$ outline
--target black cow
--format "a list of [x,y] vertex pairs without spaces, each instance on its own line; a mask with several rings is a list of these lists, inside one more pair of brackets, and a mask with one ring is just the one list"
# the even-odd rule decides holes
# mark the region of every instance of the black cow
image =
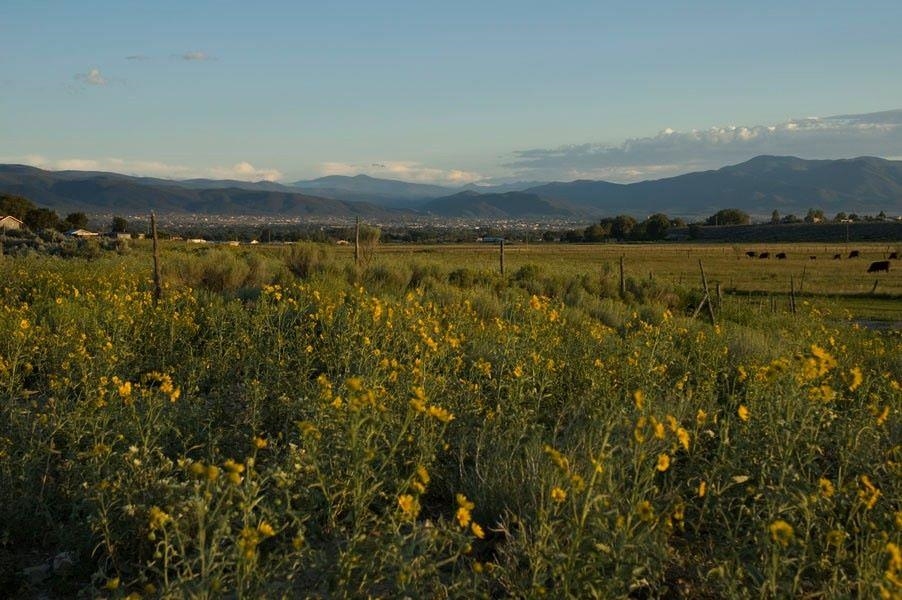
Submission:
[[888,272],[890,267],[890,263],[888,259],[883,261],[876,261],[871,263],[867,270],[868,273],[873,273],[883,271]]
[[834,254],[833,259],[836,260],[840,260],[841,258],[841,254]]
[[758,254],[754,251],[748,251],[745,253],[747,257],[751,258],[755,258],[757,255]]
[[893,252],[889,254],[889,259],[898,259],[898,252]]
[[782,252],[776,254],[776,258],[779,259],[786,259],[787,257],[786,253]]
[[810,255],[809,258],[811,260],[816,260],[817,258],[817,256],[815,255]]
[[860,256],[860,252],[857,250],[853,250],[849,252],[848,258],[857,258]]
[[758,255],[759,260],[760,259],[768,259],[770,256],[769,252],[763,252]]

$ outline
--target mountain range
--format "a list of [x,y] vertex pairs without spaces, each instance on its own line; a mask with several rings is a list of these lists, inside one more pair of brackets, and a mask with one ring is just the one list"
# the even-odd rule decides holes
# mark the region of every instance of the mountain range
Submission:
[[655,212],[691,218],[708,215],[722,208],[738,208],[756,216],[769,216],[774,208],[782,214],[805,214],[809,208],[820,208],[826,213],[845,212],[902,214],[902,162],[870,157],[833,160],[816,160],[764,155],[730,167],[628,184],[589,180],[565,182],[526,182],[493,186],[470,185],[456,188],[375,178],[364,175],[326,177],[287,184],[203,179],[175,180],[86,171],[47,171],[23,165],[0,165],[0,193],[18,194],[61,213],[81,211],[90,214],[137,214],[154,210],[161,213],[302,217],[340,217],[357,216],[386,220],[422,215],[446,218],[500,219],[533,218],[581,220],[624,213],[640,217]]

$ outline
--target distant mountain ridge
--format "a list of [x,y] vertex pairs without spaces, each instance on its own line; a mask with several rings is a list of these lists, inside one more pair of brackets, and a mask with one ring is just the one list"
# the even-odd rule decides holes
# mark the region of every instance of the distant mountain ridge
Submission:
[[654,212],[693,218],[712,214],[721,208],[737,208],[758,216],[770,215],[771,210],[802,216],[811,208],[820,208],[828,214],[843,212],[902,214],[902,162],[870,157],[833,160],[808,160],[794,157],[762,155],[736,165],[662,179],[625,184],[588,180],[534,184],[525,183],[490,186],[471,185],[455,188],[359,176],[332,176],[289,184],[200,179],[182,181],[99,172],[67,171],[52,172],[22,165],[0,165],[0,192],[22,195],[59,212],[78,211],[89,213],[135,213],[153,210],[168,213],[305,217],[338,217],[356,215],[389,220],[415,215],[455,218],[501,219],[534,218],[579,220],[622,214],[641,217]]
[[745,162],[709,171],[691,173],[663,179],[627,184],[614,184],[602,181],[581,181],[549,184],[525,190],[547,198],[568,201],[594,214],[663,212],[672,215],[697,216],[709,214],[726,207],[738,208],[753,214],[768,214],[775,209],[782,213],[804,213],[811,208],[819,208],[830,214],[838,211],[872,213],[883,210],[897,214],[902,213],[902,162],[873,157],[831,160],[807,160],[794,157],[761,155]]
[[367,203],[336,200],[294,192],[280,191],[264,182],[258,186],[242,181],[242,187],[229,187],[232,182],[213,180],[208,187],[196,188],[197,180],[185,182],[127,176],[113,173],[68,171],[54,172],[22,165],[0,165],[0,192],[22,195],[39,204],[63,213],[80,211],[90,214],[135,214],[154,210],[160,213],[306,217],[359,216],[386,218],[393,216],[396,212]]

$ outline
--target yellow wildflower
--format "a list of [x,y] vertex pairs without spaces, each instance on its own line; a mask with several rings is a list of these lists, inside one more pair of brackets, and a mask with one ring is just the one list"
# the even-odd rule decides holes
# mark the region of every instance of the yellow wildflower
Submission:
[[860,368],[856,366],[851,369],[849,373],[849,381],[848,388],[850,392],[854,392],[862,384],[863,380],[863,376],[862,372]]
[[881,493],[879,489],[874,486],[867,475],[861,475],[859,479],[861,488],[858,493],[859,500],[862,502],[867,510],[872,509],[876,504]]
[[747,406],[742,404],[737,408],[737,413],[740,419],[745,422],[749,420],[750,416],[750,412]]
[[275,535],[275,531],[273,527],[268,523],[264,520],[259,523],[257,527],[258,533],[265,537],[271,537]]
[[826,542],[828,546],[832,546],[838,548],[841,546],[846,536],[845,532],[841,530],[836,529],[829,532],[826,537]]
[[702,480],[699,484],[698,489],[698,497],[703,498],[706,494],[707,489],[707,485],[706,481]]
[[824,478],[819,478],[819,486],[821,494],[824,498],[829,498],[833,496],[835,492],[835,488],[832,482],[828,479]]
[[643,410],[645,403],[645,396],[644,392],[640,389],[633,392],[633,397],[635,405],[638,410]]
[[264,438],[258,436],[253,438],[253,445],[258,449],[263,449],[267,447],[268,443]]
[[413,495],[407,494],[403,494],[398,496],[398,504],[405,517],[411,519],[415,519],[418,515],[420,511],[420,505],[418,500]]
[[561,503],[565,501],[567,496],[566,491],[559,487],[555,486],[551,491],[551,497],[553,501],[557,503]]
[[485,536],[484,530],[481,528],[482,527],[473,521],[471,524],[471,531],[475,537],[482,540]]
[[688,452],[690,444],[690,435],[686,429],[679,427],[676,432],[676,435],[681,446]]
[[654,518],[654,509],[651,503],[647,500],[643,500],[637,505],[636,512],[640,519],[645,522],[651,522]]
[[461,527],[466,528],[470,523],[472,518],[470,511],[475,508],[475,504],[468,500],[464,494],[457,493],[456,496],[456,500],[458,507],[455,517]]
[[794,534],[794,530],[790,524],[783,520],[778,519],[769,525],[769,530],[772,541],[783,547],[788,546],[791,541]]
[[659,472],[664,472],[669,469],[671,460],[669,455],[665,453],[660,453],[657,459],[656,468]]
[[428,407],[428,414],[443,423],[448,423],[454,419],[454,415],[445,409],[434,405]]
[[156,506],[152,506],[149,511],[149,526],[152,531],[160,528],[171,520],[171,516],[158,507]]

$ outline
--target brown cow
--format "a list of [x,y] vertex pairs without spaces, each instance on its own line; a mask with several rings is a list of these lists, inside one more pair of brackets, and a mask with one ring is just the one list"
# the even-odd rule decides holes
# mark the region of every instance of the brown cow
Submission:
[[856,258],[860,256],[860,254],[859,250],[853,250],[849,252],[848,258]]
[[760,259],[768,259],[770,256],[769,252],[763,252],[758,255],[759,260]]
[[786,259],[787,257],[787,256],[785,252],[781,252],[777,254],[776,253],[776,258],[779,259]]
[[840,260],[841,258],[841,254],[834,254],[833,259],[836,260]]
[[748,251],[745,253],[748,258],[755,258],[757,255],[758,254],[754,251]]
[[898,252],[893,252],[889,254],[889,259],[898,259]]
[[809,260],[816,260],[817,258],[817,256],[815,255],[810,255],[809,258]]
[[881,271],[888,272],[890,267],[890,263],[888,259],[884,261],[876,261],[871,263],[867,270],[868,273],[880,272]]

